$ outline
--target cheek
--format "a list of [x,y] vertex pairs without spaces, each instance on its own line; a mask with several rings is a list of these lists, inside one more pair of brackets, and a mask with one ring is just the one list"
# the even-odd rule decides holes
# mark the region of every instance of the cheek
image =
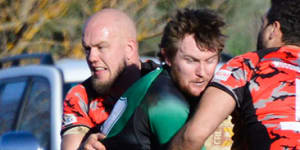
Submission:
[[111,47],[111,49],[106,49],[109,51],[106,56],[106,59],[109,63],[115,65],[113,66],[117,66],[121,64],[119,63],[123,63],[126,57],[125,51],[121,49],[117,49],[116,47]]
[[174,79],[175,77],[176,82],[178,82],[181,86],[185,85],[186,81],[187,83],[190,77],[189,76],[193,74],[189,71],[188,66],[184,66],[184,64],[183,63],[179,63],[177,64],[172,64],[171,69],[171,73],[173,77]]
[[195,72],[195,68],[194,66],[183,63],[179,64],[181,65],[177,65],[176,69],[178,74],[180,74],[180,76],[186,78],[191,78],[188,76],[192,76]]
[[206,69],[205,69],[207,74],[207,78],[212,78],[212,77],[214,74],[217,64],[209,64],[205,65]]

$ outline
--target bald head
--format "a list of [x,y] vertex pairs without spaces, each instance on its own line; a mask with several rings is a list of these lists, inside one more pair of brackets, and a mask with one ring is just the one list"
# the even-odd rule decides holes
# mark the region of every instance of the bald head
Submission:
[[101,27],[103,26],[112,28],[117,32],[118,36],[123,36],[126,38],[136,39],[136,28],[134,23],[130,17],[123,12],[115,9],[109,8],[108,9],[104,9],[97,12],[89,18],[87,22],[85,23],[83,35],[85,33],[87,28],[91,26],[94,30],[97,26]]
[[[122,72],[124,72],[131,66],[137,66],[133,68],[137,68],[140,69],[141,65],[139,58],[138,51],[138,46],[136,38],[136,31],[135,26],[133,22],[127,15],[122,12],[118,10],[112,9],[103,9],[90,17],[85,24],[82,39],[82,44],[85,50],[86,54],[87,61],[92,71],[96,72],[95,76],[99,76],[99,80],[105,78],[102,76],[111,76],[105,83],[114,82]],[[104,86],[98,86],[102,88],[106,86]],[[100,72],[107,72],[107,74],[103,73]]]
[[[139,58],[138,51],[138,47],[136,37],[136,31],[135,26],[133,22],[127,15],[122,12],[118,10],[112,9],[103,9],[90,17],[85,24],[82,39],[82,44],[85,50],[87,61],[91,70],[93,74],[93,86],[95,90],[99,93],[105,93],[110,91],[114,86],[119,88],[123,87],[127,88],[130,84],[136,80],[140,73],[141,65]],[[127,79],[132,78],[132,82]]]

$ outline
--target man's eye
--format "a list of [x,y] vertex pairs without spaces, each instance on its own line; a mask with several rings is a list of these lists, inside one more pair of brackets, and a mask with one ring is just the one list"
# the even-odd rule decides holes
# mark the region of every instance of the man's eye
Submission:
[[91,49],[90,47],[84,47],[84,50],[86,54],[89,54]]
[[103,51],[108,47],[104,45],[100,45],[98,46],[97,47],[98,51]]
[[103,47],[101,46],[97,46],[98,51],[99,50],[103,50]]
[[185,58],[186,61],[190,63],[194,62],[194,59],[190,58]]

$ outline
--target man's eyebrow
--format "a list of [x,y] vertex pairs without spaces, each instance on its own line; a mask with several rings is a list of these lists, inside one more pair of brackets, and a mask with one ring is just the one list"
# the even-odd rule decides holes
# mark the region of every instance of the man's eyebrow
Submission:
[[201,60],[197,58],[190,54],[183,54],[183,57],[186,58],[192,59],[194,61],[199,61]]
[[218,54],[216,54],[206,59],[207,60],[211,59],[215,57],[218,57]]
[[[90,46],[93,46],[91,47],[97,46],[106,45],[109,43],[105,41],[101,41],[96,43]],[[83,40],[82,43],[83,47],[89,47]]]
[[105,45],[109,43],[106,41],[100,41],[98,42],[97,42],[91,45],[94,46]]

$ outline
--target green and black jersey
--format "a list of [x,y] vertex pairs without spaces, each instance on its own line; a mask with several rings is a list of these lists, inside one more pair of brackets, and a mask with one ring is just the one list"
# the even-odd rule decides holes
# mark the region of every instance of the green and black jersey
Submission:
[[188,102],[183,95],[175,85],[167,71],[163,69],[157,69],[142,78],[138,81],[130,88],[125,93],[119,101],[121,104],[114,113],[114,110],[110,116],[116,119],[108,119],[109,124],[114,124],[107,136],[107,138],[102,141],[107,150],[117,150],[121,149],[136,150],[153,150],[164,149],[164,148],[170,140],[184,124],[188,118],[190,107]]

